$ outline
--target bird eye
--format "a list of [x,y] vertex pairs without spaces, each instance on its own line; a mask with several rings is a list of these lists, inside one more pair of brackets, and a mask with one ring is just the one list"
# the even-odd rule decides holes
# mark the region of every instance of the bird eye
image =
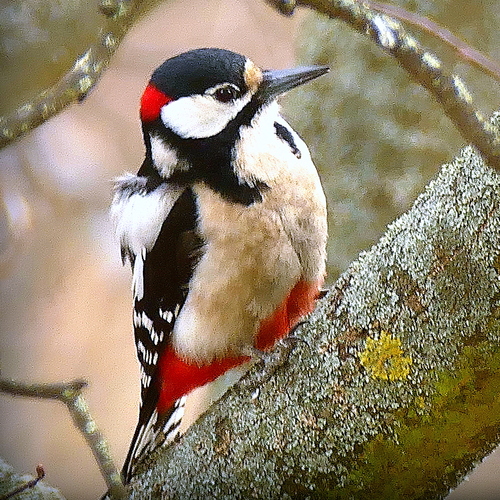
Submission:
[[238,97],[238,93],[236,89],[232,86],[226,86],[216,89],[213,95],[219,102],[226,103],[236,99]]

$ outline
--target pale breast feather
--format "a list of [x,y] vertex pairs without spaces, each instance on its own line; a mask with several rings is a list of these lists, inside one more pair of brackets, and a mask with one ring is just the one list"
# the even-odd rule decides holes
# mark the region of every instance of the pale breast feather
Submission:
[[314,281],[323,279],[325,271],[327,229],[326,220],[326,202],[318,174],[306,145],[299,136],[280,115],[278,104],[274,102],[264,108],[255,116],[251,127],[242,127],[239,140],[236,147],[236,155],[234,163],[235,172],[241,182],[249,182],[256,177],[270,188],[264,193],[264,204],[281,219],[282,226],[299,259],[304,279]]

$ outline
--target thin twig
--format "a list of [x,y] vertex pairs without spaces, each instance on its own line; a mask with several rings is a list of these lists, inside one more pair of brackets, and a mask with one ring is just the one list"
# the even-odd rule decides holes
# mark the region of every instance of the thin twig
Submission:
[[8,379],[0,379],[0,391],[12,395],[17,396],[32,397],[44,399],[55,399],[60,400],[66,404],[67,394],[73,394],[79,392],[88,385],[85,380],[79,379],[64,383],[46,384],[29,384]]
[[[369,9],[356,0],[297,0],[297,4],[311,8],[329,17],[343,20],[359,33],[369,37],[381,48],[397,60],[400,65],[405,69],[412,79],[429,91],[460,132],[466,141],[474,145],[483,156],[484,160],[492,167],[500,172],[500,138],[499,131],[475,109],[471,95],[462,80],[456,75],[447,72],[442,63],[434,54],[420,46],[416,39],[406,33],[402,25],[396,20]],[[282,0],[267,0],[280,11],[291,12],[294,8],[289,4],[295,0],[286,0],[286,5],[282,5]]]
[[90,414],[87,404],[82,395],[82,391],[88,384],[83,380],[76,380],[65,383],[47,384],[29,384],[6,379],[0,379],[0,391],[15,396],[33,397],[45,399],[54,399],[63,402],[67,407],[75,425],[82,434],[90,447],[108,487],[110,496],[115,499],[124,498],[126,490],[122,483],[121,476],[111,457],[107,442],[98,428],[96,423]]
[[37,477],[29,481],[8,493],[0,498],[0,500],[7,500],[24,491],[27,489],[33,488],[39,481],[45,477],[45,472],[43,466],[40,464],[36,466]]

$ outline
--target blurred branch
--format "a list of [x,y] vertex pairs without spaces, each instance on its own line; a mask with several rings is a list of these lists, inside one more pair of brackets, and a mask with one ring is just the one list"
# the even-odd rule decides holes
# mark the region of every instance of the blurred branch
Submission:
[[395,5],[367,0],[363,0],[363,4],[367,7],[413,25],[423,30],[447,44],[450,47],[462,58],[479,69],[484,71],[500,82],[500,66],[496,61],[489,58],[463,41],[447,29],[434,22],[428,18],[417,14]]
[[411,78],[426,89],[437,101],[465,139],[476,147],[490,166],[500,171],[500,135],[497,129],[476,110],[471,96],[463,81],[456,75],[447,72],[442,63],[434,54],[420,46],[417,40],[406,32],[401,24],[396,20],[366,8],[364,3],[354,0],[297,0],[296,5],[293,0],[268,0],[281,12],[288,15],[292,13],[295,5],[306,6],[331,18],[341,19],[358,32],[369,37],[381,48],[397,60],[400,65],[407,71]]
[[0,500],[5,500],[9,499],[22,492],[28,489],[35,487],[41,479],[42,480],[45,476],[45,472],[42,465],[40,463],[36,468],[37,475],[34,479],[30,480],[6,494],[1,497],[0,496]]
[[11,142],[40,125],[72,103],[82,101],[95,85],[108,65],[111,57],[118,47],[124,36],[135,21],[147,10],[153,7],[160,0],[101,0],[99,7],[101,12],[105,17],[105,22],[100,32],[99,39],[76,60],[73,66],[55,85],[41,93],[30,101],[21,106],[11,114],[7,116],[0,117],[0,148],[4,147]]
[[53,399],[63,402],[67,407],[75,425],[79,430],[90,447],[108,487],[112,499],[122,499],[125,494],[125,489],[122,483],[120,473],[114,464],[110,454],[108,444],[91,415],[86,402],[82,395],[82,390],[87,386],[87,382],[83,380],[76,380],[65,383],[47,384],[29,384],[6,379],[0,379],[0,391],[15,396],[33,397],[43,399]]
[[[65,500],[61,493],[56,489],[41,481],[45,473],[41,465],[36,466],[36,477],[25,474],[15,473],[13,467],[8,464],[0,458],[0,499],[5,500],[11,498],[18,498],[24,500]],[[23,495],[15,496],[22,492]]]

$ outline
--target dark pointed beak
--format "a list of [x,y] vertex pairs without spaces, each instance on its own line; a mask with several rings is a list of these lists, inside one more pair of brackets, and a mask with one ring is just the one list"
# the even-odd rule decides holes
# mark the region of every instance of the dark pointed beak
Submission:
[[305,83],[322,75],[329,71],[329,67],[325,66],[313,66],[309,67],[300,67],[282,70],[263,70],[263,80],[258,91],[258,95],[263,102],[269,101],[281,94],[287,91]]

